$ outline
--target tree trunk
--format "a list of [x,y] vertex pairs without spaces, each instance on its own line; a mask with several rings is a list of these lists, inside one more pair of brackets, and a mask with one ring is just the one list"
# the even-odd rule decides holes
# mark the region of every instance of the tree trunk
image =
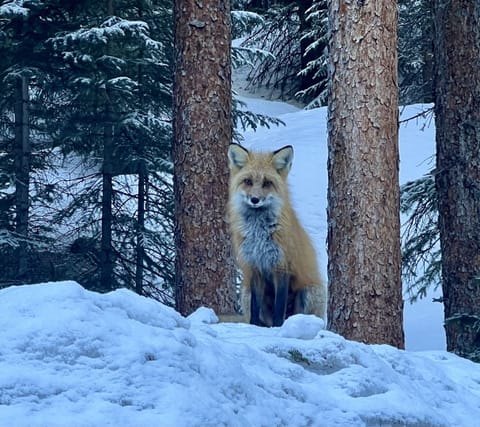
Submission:
[[[113,218],[112,211],[113,189],[113,145],[114,131],[112,123],[105,123],[104,128],[103,167],[102,170],[102,213],[101,226],[102,230],[101,243],[101,254],[100,258],[101,266],[101,281],[100,285],[103,292],[109,291],[113,289],[113,261],[112,238],[112,226]],[[111,115],[109,111],[109,107],[107,107],[107,120],[111,120]]]
[[329,328],[347,338],[369,343],[387,343],[403,349],[404,341],[402,314],[403,306],[401,282],[401,269],[398,172],[399,164],[398,141],[397,32],[397,13],[396,2],[389,0],[361,1],[333,0],[329,3],[331,88],[329,104],[328,177],[328,253],[329,305],[328,312]]
[[29,215],[29,197],[30,165],[31,149],[29,137],[29,113],[28,106],[29,100],[28,77],[22,76],[17,78],[16,85],[15,124],[15,168],[16,182],[15,189],[16,222],[15,227],[19,240],[19,246],[17,252],[18,261],[17,280],[22,281],[26,279],[28,265],[27,246]]
[[477,1],[466,0],[434,1],[435,101],[436,143],[437,151],[436,185],[438,197],[439,223],[442,259],[443,293],[447,350],[480,361],[480,6]]
[[206,0],[199,2],[188,0],[177,0],[175,4],[175,73],[174,96],[174,163],[176,274],[176,297],[177,309],[183,314],[189,314],[201,305],[210,306],[218,313],[233,312],[235,303],[234,270],[229,237],[225,220],[225,210],[228,194],[227,150],[232,136],[231,101],[230,18],[230,1]]
[[138,188],[137,222],[136,251],[136,269],[135,286],[136,292],[141,296],[143,292],[144,258],[145,256],[144,244],[145,222],[145,201],[146,183],[147,177],[145,161],[144,159],[139,159]]
[[[101,242],[100,269],[101,270],[100,283],[101,290],[105,292],[113,290],[113,259],[112,236],[112,230],[113,216],[112,212],[113,192],[113,182],[114,166],[113,162],[114,140],[114,127],[112,118],[113,116],[111,107],[107,102],[104,107],[105,119],[103,139],[103,156],[102,179],[102,212],[101,227],[102,231]],[[114,12],[113,9],[113,0],[107,0],[107,15],[112,16]]]

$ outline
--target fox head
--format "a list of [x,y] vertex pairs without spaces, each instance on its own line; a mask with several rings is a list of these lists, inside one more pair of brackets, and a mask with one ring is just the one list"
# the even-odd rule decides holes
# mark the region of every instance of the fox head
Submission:
[[286,181],[289,172],[291,168],[293,157],[293,150],[292,146],[286,146],[274,152],[253,152],[248,150],[237,144],[231,144],[228,150],[228,154],[230,173],[230,191],[235,203],[240,203],[244,206],[254,209],[279,207],[288,198],[288,191]]

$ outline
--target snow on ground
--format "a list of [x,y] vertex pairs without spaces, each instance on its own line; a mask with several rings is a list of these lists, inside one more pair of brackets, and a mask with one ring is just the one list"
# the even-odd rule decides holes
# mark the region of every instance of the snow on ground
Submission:
[[216,316],[210,309],[202,308],[186,319],[170,308],[125,290],[102,294],[86,291],[73,281],[6,288],[0,291],[0,427],[13,427],[172,426],[176,427],[259,426],[356,426],[476,426],[480,415],[480,366],[445,352],[405,352],[383,345],[366,345],[349,341],[323,329],[323,321],[312,316],[300,315],[292,317],[280,328],[262,328],[245,324],[216,323]]
[[[349,341],[323,329],[323,320],[311,316],[297,315],[287,320],[281,328],[262,328],[245,324],[218,323],[215,313],[203,307],[186,319],[173,310],[126,290],[103,294],[86,291],[73,281],[6,288],[0,292],[0,427],[119,427],[314,426],[476,426],[480,417],[480,366],[440,350],[445,348],[440,305],[436,306],[426,300],[405,309],[407,349],[428,351],[401,351],[385,345],[366,345]],[[302,111],[288,105],[244,98],[251,108],[270,115],[274,111],[288,126],[245,133],[245,145],[261,149],[277,148],[291,143],[296,150],[290,180],[293,201],[302,221],[312,236],[318,251],[323,273],[326,278],[326,132],[325,109]],[[421,176],[432,166],[425,161],[433,152],[433,126],[423,128],[424,118],[401,128],[401,182]],[[421,106],[407,107],[404,115],[414,115]]]

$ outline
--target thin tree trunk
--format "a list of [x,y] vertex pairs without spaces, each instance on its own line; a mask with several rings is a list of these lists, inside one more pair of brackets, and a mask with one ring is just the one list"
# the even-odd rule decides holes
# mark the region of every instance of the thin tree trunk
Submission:
[[28,77],[22,76],[17,78],[16,85],[15,124],[15,164],[16,183],[15,187],[16,223],[16,232],[19,238],[17,279],[21,281],[26,279],[28,264],[28,247],[27,243],[29,218],[29,194],[31,149],[29,135],[29,111],[28,106],[29,100]]
[[464,0],[434,1],[435,97],[436,145],[437,149],[436,185],[438,197],[439,223],[442,259],[443,293],[447,350],[480,361],[480,5],[478,1]]
[[141,295],[143,292],[144,258],[145,254],[144,249],[145,216],[145,201],[146,181],[147,177],[145,163],[143,159],[139,159],[138,190],[137,222],[136,251],[136,271],[135,284],[136,292]]
[[330,38],[331,93],[329,102],[328,184],[328,256],[329,302],[328,315],[329,327],[347,338],[369,343],[386,343],[402,348],[404,344],[402,317],[403,306],[400,270],[401,266],[399,206],[398,101],[397,72],[397,15],[396,2],[391,0],[357,1],[333,0],[329,4]]
[[[135,280],[135,289],[138,295],[143,295],[144,266],[145,252],[145,205],[146,187],[148,175],[145,158],[145,146],[144,141],[140,139],[138,142],[138,157],[137,161],[138,169],[138,191],[137,214],[136,243],[136,257]],[[142,76],[142,65],[138,63],[138,80],[140,84],[140,87],[143,87]],[[140,96],[140,102],[142,105],[145,101],[143,91]],[[140,20],[143,15],[141,5],[138,12]]]
[[[113,289],[113,261],[112,238],[112,227],[113,217],[112,212],[113,190],[113,147],[114,129],[113,124],[109,122],[104,125],[103,169],[102,170],[102,213],[101,226],[102,230],[101,243],[101,254],[100,258],[101,266],[101,291],[109,291]],[[107,107],[107,117],[110,122],[111,116],[109,107]]]
[[231,41],[230,18],[230,1],[206,0],[199,2],[188,0],[177,0],[175,4],[175,73],[174,96],[174,142],[175,240],[176,252],[175,271],[177,309],[183,314],[188,314],[203,305],[211,307],[218,313],[233,312],[235,303],[234,269],[225,215],[228,188],[227,150],[232,137],[231,100],[231,68],[230,49]]
[[[101,275],[100,282],[101,290],[105,292],[113,289],[113,259],[112,236],[112,230],[113,216],[112,212],[113,192],[113,176],[114,168],[113,161],[114,139],[114,133],[113,116],[111,107],[107,101],[104,108],[106,122],[104,126],[103,155],[102,180],[102,213],[101,226],[102,230],[100,263]],[[107,0],[107,15],[112,16],[114,12],[113,7],[113,0]]]

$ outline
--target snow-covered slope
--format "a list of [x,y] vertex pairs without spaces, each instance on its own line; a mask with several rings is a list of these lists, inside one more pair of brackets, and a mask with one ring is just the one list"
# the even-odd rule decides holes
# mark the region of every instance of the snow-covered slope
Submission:
[[[327,184],[327,138],[326,107],[307,111],[300,110],[288,104],[243,97],[241,99],[249,109],[256,112],[279,117],[287,126],[260,128],[256,132],[248,131],[244,134],[245,139],[243,144],[250,148],[262,150],[277,149],[285,145],[294,145],[295,155],[289,180],[293,203],[302,222],[312,238],[316,247],[323,276],[326,280],[327,272],[326,238],[327,234],[326,204]],[[431,116],[427,118],[419,117],[400,126],[400,183],[402,184],[420,177],[432,169],[434,151],[434,126]],[[406,348],[412,350],[442,350],[446,348],[443,324],[443,305],[437,302],[433,303],[431,298],[439,296],[437,292],[412,305],[406,300],[404,312],[404,324],[406,339]],[[428,109],[431,105],[412,105],[402,109],[401,119],[413,117]]]
[[480,415],[480,366],[444,352],[418,353],[400,351],[388,346],[370,346],[347,341],[339,336],[323,330],[323,322],[318,318],[300,315],[292,317],[280,328],[264,328],[243,324],[215,324],[216,316],[210,309],[201,308],[187,319],[158,303],[125,290],[102,294],[86,291],[73,281],[8,288],[0,291],[0,427],[108,427],[139,427],[296,426],[356,426],[476,426]]

